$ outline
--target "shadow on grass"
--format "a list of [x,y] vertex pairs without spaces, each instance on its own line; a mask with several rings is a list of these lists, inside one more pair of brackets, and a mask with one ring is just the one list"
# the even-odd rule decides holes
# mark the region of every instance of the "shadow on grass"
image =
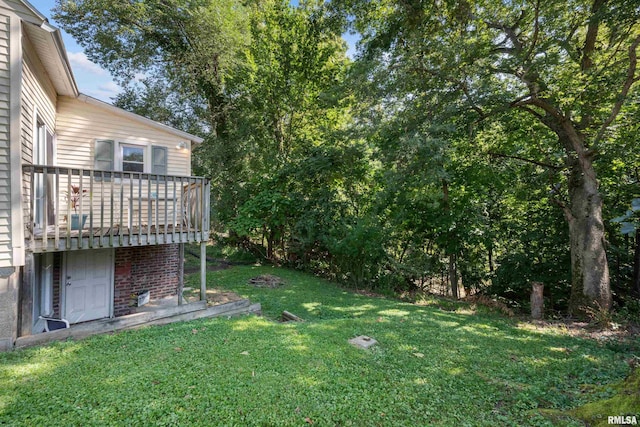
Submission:
[[[495,316],[462,314],[385,299],[352,294],[325,281],[291,271],[261,267],[240,267],[208,274],[210,286],[223,287],[262,303],[268,319],[253,316],[230,319],[210,319],[143,329],[0,355],[0,424],[29,425],[305,425],[311,421],[318,425],[551,425],[550,421],[540,415],[539,408],[565,410],[612,393],[605,386],[627,374],[624,356],[592,341],[519,329],[509,321]],[[284,278],[285,285],[276,289],[256,288],[247,284],[248,279],[267,272]],[[370,335],[380,342],[368,352],[349,345],[346,340],[358,335]],[[285,324],[272,321],[285,309],[303,317],[306,322]],[[585,393],[586,385],[600,386],[598,393]],[[569,419],[567,425],[580,424]]]

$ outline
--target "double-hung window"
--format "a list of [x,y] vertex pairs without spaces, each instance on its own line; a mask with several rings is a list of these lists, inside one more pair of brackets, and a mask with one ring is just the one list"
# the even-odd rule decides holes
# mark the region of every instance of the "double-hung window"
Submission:
[[145,172],[145,155],[146,147],[143,146],[120,144],[122,167],[122,171],[127,172]]
[[168,151],[167,147],[152,145],[144,145],[121,142],[113,140],[95,140],[95,147],[94,168],[98,170],[114,170],[126,172],[161,174],[167,174],[167,169]]

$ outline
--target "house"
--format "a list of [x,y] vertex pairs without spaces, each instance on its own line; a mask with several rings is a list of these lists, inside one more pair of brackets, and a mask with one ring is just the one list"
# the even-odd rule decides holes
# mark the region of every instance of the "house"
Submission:
[[[203,139],[139,116],[79,93],[59,31],[48,23],[46,18],[25,0],[0,0],[0,350],[11,349],[22,339],[44,333],[43,317],[64,318],[73,326],[130,316],[139,294],[146,290],[152,300],[173,296],[177,305],[182,303],[182,270],[181,253],[185,243],[200,242],[202,254],[209,235],[209,181],[204,178],[191,176],[190,152]],[[204,300],[204,260],[202,256],[201,296]]]

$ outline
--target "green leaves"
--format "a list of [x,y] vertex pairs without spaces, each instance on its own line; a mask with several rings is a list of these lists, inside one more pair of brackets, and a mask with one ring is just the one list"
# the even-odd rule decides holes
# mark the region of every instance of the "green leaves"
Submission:
[[629,235],[635,233],[636,229],[640,226],[638,216],[634,213],[640,211],[640,198],[634,198],[631,203],[631,209],[626,211],[627,212],[623,215],[615,218],[610,221],[613,223],[618,223],[621,225],[620,229],[620,233],[624,235]]

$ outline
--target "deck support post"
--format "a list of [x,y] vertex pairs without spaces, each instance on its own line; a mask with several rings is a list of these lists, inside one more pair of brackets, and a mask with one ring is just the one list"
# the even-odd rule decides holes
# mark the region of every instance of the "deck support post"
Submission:
[[18,328],[18,336],[24,336],[31,335],[33,326],[33,290],[35,282],[35,265],[34,254],[31,252],[26,252],[25,257],[25,265],[23,269],[22,277],[19,278],[19,284],[20,288],[19,297]]
[[201,296],[201,300],[205,301],[207,300],[206,291],[206,241],[202,240],[200,243],[200,255],[201,267],[200,271],[201,291],[200,290]]

